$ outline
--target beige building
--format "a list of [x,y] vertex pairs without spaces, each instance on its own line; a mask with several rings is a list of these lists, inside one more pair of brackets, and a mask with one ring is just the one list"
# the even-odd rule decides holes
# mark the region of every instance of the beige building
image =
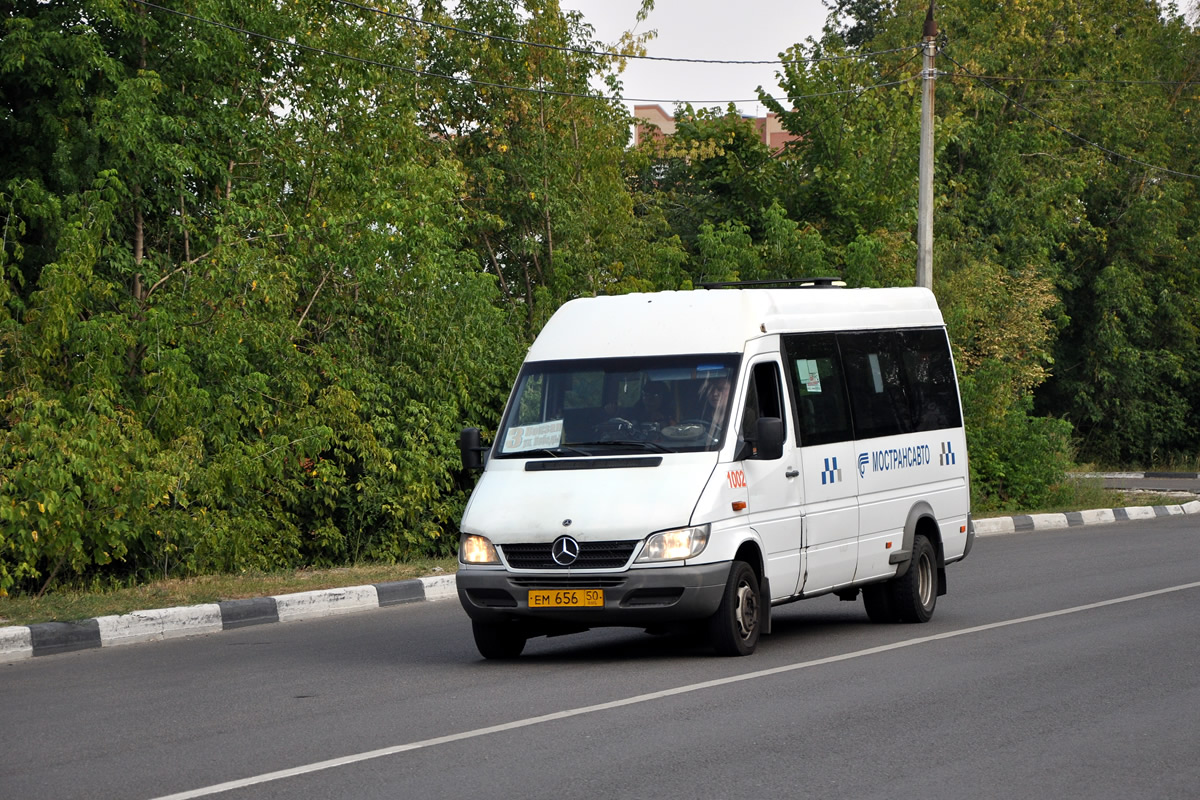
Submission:
[[[642,123],[635,125],[634,144],[638,146],[642,141],[659,139],[675,133],[676,127],[673,115],[667,113],[659,104],[635,105],[633,116]],[[783,129],[775,113],[769,113],[764,117],[744,117],[751,120],[760,137],[761,141],[769,147],[773,153],[783,149],[785,143],[800,138]]]

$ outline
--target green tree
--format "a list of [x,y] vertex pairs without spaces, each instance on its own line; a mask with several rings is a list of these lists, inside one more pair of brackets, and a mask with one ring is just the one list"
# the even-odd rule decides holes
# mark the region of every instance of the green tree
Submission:
[[664,274],[659,266],[676,260],[670,243],[654,244],[647,227],[636,221],[621,166],[631,120],[621,106],[590,87],[591,77],[616,69],[612,57],[594,54],[602,48],[577,12],[564,13],[555,0],[470,0],[453,4],[425,3],[426,19],[441,23],[457,18],[460,28],[475,32],[433,37],[426,43],[431,72],[468,76],[474,83],[422,83],[422,96],[431,129],[448,143],[467,173],[467,241],[489,274],[494,275],[511,309],[525,319],[526,334],[532,336],[559,304],[575,296],[653,287]]
[[677,239],[688,256],[682,267],[693,282],[798,278],[827,274],[835,269],[837,254],[831,251],[817,227],[792,218],[780,201],[793,162],[784,151],[771,151],[751,122],[741,117],[732,107],[723,112],[684,106],[677,111],[675,132],[669,136],[650,139],[631,153],[627,161],[637,210]]
[[[118,2],[51,4],[29,3],[7,18],[0,53],[0,90],[14,111],[0,123],[0,140],[30,157],[5,162],[0,180],[5,228],[0,326],[3,390],[0,400],[0,586],[48,584],[60,572],[113,575],[325,563],[363,557],[394,558],[415,550],[448,552],[464,492],[456,466],[455,435],[461,423],[493,424],[521,351],[495,304],[496,286],[461,249],[466,177],[450,147],[423,132],[412,73],[378,65],[412,63],[413,44],[387,15],[330,4],[200,4],[188,10],[196,19]],[[247,36],[203,19],[272,37]],[[292,37],[321,50],[280,44]]]
[[1191,242],[1196,235],[1197,161],[1196,127],[1190,120],[1195,80],[1200,70],[1200,39],[1177,16],[1143,0],[1100,0],[1082,5],[1049,1],[1024,3],[1018,15],[984,4],[964,3],[939,11],[953,70],[1002,77],[1006,80],[957,79],[939,103],[974,109],[947,154],[948,184],[955,190],[942,218],[951,237],[995,242],[995,258],[1014,275],[1034,270],[1052,280],[1062,300],[1050,379],[1036,390],[1037,410],[1063,415],[1075,426],[1083,455],[1109,463],[1136,462],[1150,464],[1174,454],[1194,453],[1200,439],[1194,424],[1196,385],[1185,365],[1196,357],[1196,258]]
[[[957,96],[958,85],[941,79],[937,104],[935,211],[935,287],[949,327],[959,370],[970,442],[976,507],[1035,505],[1049,497],[1067,462],[1069,447],[1061,424],[1043,423],[1029,416],[1033,390],[1048,376],[1051,342],[1061,319],[1046,248],[1029,247],[1030,228],[1037,228],[1034,242],[1044,240],[1043,219],[1028,214],[1021,198],[1031,190],[1051,196],[1057,188],[1044,187],[1028,173],[990,142],[982,145],[976,137],[980,112]],[[786,128],[798,137],[791,150],[799,180],[790,183],[786,202],[792,213],[817,228],[851,286],[909,285],[914,281],[920,93],[918,40],[925,8],[882,6],[856,21],[856,4],[836,3],[823,39],[794,47],[781,79],[789,101],[772,105]],[[1000,160],[1006,170],[986,172],[963,155],[978,145],[981,157]],[[1036,468],[1025,466],[1012,443],[1025,437]],[[943,8],[939,20],[952,14]]]

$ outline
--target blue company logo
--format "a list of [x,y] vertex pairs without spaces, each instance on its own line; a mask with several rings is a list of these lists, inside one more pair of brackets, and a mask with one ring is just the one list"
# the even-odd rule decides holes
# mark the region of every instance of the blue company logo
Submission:
[[[872,472],[884,472],[932,465],[932,453],[929,445],[918,445],[901,448],[895,448],[859,453],[858,458],[859,476],[864,478],[869,464]],[[955,465],[957,455],[952,448],[952,442],[946,441],[940,443],[939,466]]]
[[822,485],[837,483],[842,481],[842,470],[838,468],[836,457],[824,458],[824,469],[821,474],[821,481]]

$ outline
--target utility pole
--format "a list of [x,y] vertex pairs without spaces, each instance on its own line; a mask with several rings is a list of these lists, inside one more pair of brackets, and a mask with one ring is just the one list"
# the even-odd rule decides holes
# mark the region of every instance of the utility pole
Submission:
[[924,59],[920,141],[918,226],[917,235],[918,250],[916,286],[932,289],[932,276],[933,254],[932,244],[933,228],[933,190],[934,168],[933,158],[934,94],[936,72],[934,66],[936,50],[937,26],[934,20],[934,0],[930,0],[929,7],[924,25],[923,42]]

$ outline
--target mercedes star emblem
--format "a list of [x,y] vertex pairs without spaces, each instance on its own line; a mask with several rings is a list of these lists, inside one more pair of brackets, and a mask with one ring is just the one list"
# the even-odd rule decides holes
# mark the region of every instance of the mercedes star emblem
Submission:
[[580,552],[580,547],[577,541],[569,536],[561,536],[552,543],[551,554],[553,561],[561,566],[571,566],[577,559]]

